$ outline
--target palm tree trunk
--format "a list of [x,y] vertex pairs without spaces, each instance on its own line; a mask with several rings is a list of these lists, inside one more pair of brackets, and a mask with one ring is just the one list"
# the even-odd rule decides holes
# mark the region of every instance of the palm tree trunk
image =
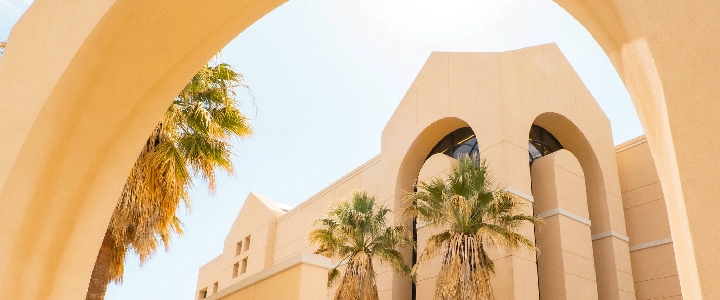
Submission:
[[333,300],[379,300],[374,269],[371,256],[363,252],[359,252],[352,256],[346,264],[345,273],[338,289]]
[[113,246],[114,241],[108,229],[105,235],[95,263],[89,284],[86,296],[86,300],[103,300],[107,291],[107,287],[111,279],[111,274],[110,270],[113,257]]
[[469,234],[456,234],[450,238],[447,250],[444,256],[441,268],[436,281],[435,300],[495,300],[490,280],[493,268],[492,262],[488,257],[482,245],[482,241],[479,237]]

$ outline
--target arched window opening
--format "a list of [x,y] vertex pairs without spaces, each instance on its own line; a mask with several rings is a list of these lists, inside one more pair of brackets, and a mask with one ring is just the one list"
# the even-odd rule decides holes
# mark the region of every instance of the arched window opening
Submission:
[[542,127],[533,124],[530,131],[529,136],[528,152],[529,156],[529,162],[532,166],[533,161],[544,156],[559,150],[564,149],[558,140],[548,131]]
[[[441,153],[456,159],[462,154],[466,154],[470,156],[476,155],[479,159],[479,148],[477,139],[473,130],[469,127],[462,127],[450,133],[440,140],[433,148],[427,156],[425,160],[429,159],[433,154]],[[417,220],[413,217],[412,224],[412,235],[416,245],[418,241]],[[411,299],[413,300],[417,299],[417,287],[414,280],[411,284]],[[412,265],[416,265],[418,256],[417,249],[413,248],[411,260]],[[417,187],[412,191],[417,192]]]
[[431,150],[426,159],[435,154],[441,153],[456,159],[462,154],[466,154],[470,156],[477,155],[479,156],[479,151],[477,139],[473,131],[470,127],[463,127],[451,132],[438,142],[435,147]]

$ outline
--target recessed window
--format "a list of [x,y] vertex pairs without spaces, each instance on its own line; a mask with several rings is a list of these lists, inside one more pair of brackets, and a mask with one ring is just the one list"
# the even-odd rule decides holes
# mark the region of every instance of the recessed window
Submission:
[[462,153],[470,156],[479,155],[479,149],[477,139],[473,131],[470,127],[464,127],[456,130],[447,135],[437,143],[428,155],[426,159],[435,154],[440,153],[457,159]]
[[213,285],[212,293],[214,294],[217,293],[219,284],[219,282],[215,282]]
[[243,252],[249,250],[250,246],[250,236],[247,236],[244,241],[243,245],[244,249]]
[[248,259],[247,257],[242,260],[241,270],[240,274],[244,274],[247,270],[247,265]]
[[203,289],[198,292],[198,299],[203,299],[207,298],[207,289]]
[[549,154],[559,150],[563,149],[563,147],[557,139],[548,131],[542,127],[536,125],[532,125],[529,135],[529,140],[528,149],[529,159],[530,165],[535,160]]
[[239,262],[233,265],[233,269],[232,278],[236,278],[238,276],[239,270],[240,265]]
[[237,256],[242,253],[243,249],[242,246],[243,248],[243,242],[241,241],[236,244],[236,251],[235,255]]

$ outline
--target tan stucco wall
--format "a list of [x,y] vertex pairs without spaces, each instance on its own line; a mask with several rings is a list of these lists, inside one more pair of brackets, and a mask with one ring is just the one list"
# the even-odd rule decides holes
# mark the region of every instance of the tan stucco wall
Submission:
[[[402,190],[410,189],[427,154],[438,140],[453,129],[469,125],[477,134],[482,156],[487,159],[499,179],[515,190],[530,195],[530,174],[527,163],[527,141],[529,128],[533,123],[548,129],[571,152],[578,158],[585,174],[588,202],[593,235],[600,234],[606,238],[594,240],[599,286],[604,287],[599,292],[601,299],[620,299],[631,296],[633,291],[627,241],[621,198],[609,121],[555,45],[550,44],[500,53],[432,53],[413,83],[383,132],[382,145],[382,159],[386,168],[385,174],[397,174],[397,183],[387,192],[396,194],[396,209],[403,206],[399,201]],[[517,255],[510,260],[513,270],[509,285],[514,297],[529,297],[534,293],[522,289],[523,283],[535,279],[522,277],[536,269],[534,258]],[[398,278],[398,290],[406,290],[400,287],[403,279]]]
[[329,186],[278,219],[277,224],[278,232],[276,240],[276,248],[273,261],[277,262],[301,252],[314,252],[316,247],[310,245],[307,235],[313,227],[313,222],[327,211],[331,204],[335,203],[348,198],[353,190],[362,189],[372,193],[372,187],[367,185],[367,181],[372,180],[372,170],[376,168],[379,162],[379,157],[376,157],[358,168]]
[[[239,32],[283,2],[278,0],[149,2],[136,0],[60,0],[35,2],[11,31],[8,47],[0,63],[0,138],[3,142],[0,163],[0,238],[0,292],[9,297],[27,299],[81,299],[87,286],[89,275],[116,197],[143,141],[173,96],[202,64]],[[605,50],[630,92],[646,133],[668,205],[670,226],[684,295],[693,299],[720,298],[720,260],[715,259],[720,243],[711,233],[720,226],[720,220],[711,213],[720,209],[720,203],[714,200],[720,162],[707,160],[720,145],[720,140],[711,138],[720,126],[720,87],[717,83],[720,76],[720,41],[710,33],[720,32],[720,1],[611,0],[607,1],[555,0],[584,26]]]
[[608,55],[629,91],[642,123],[668,205],[669,219],[683,292],[687,299],[720,299],[720,261],[716,256],[720,248],[720,242],[710,234],[720,226],[720,221],[712,212],[720,210],[720,202],[715,201],[716,179],[720,177],[720,161],[708,160],[720,146],[720,140],[709,138],[720,125],[720,104],[717,100],[720,93],[720,87],[717,83],[720,76],[720,53],[714,50],[720,48],[720,39],[707,34],[720,31],[720,1],[692,1],[686,2],[642,0],[583,1],[579,0],[555,0],[588,30]]
[[[272,213],[267,207],[271,201],[266,198],[264,204],[255,200],[257,196],[251,193],[238,216],[227,237],[223,254],[200,269],[198,283],[196,291],[211,287],[214,282],[218,282],[221,289],[255,274],[270,266],[278,264],[292,257],[305,253],[313,253],[318,247],[310,244],[307,234],[312,230],[314,221],[326,212],[331,205],[349,197],[352,191],[359,189],[365,190],[372,194],[377,190],[377,186],[382,184],[383,178],[378,171],[380,161],[378,156],[359,167],[291,210],[287,212]],[[235,278],[231,277],[233,264],[248,256],[248,269],[246,273]],[[250,257],[245,253],[235,256],[235,245],[249,235],[251,236],[251,246]],[[379,266],[379,283],[391,281],[383,276],[391,275],[388,268],[384,266]],[[251,263],[263,261],[262,255],[265,259],[267,265],[263,266]],[[332,291],[325,291],[323,292],[332,295]]]
[[[617,163],[608,120],[555,45],[550,44],[501,53],[432,53],[383,131],[381,153],[298,206],[283,214],[248,223],[242,215],[258,209],[246,204],[226,240],[226,252],[234,252],[231,247],[246,235],[232,233],[251,230],[237,228],[275,228],[272,258],[273,266],[293,256],[315,252],[316,246],[310,244],[307,237],[316,219],[325,213],[330,205],[348,197],[356,189],[365,190],[395,211],[390,221],[409,225],[407,220],[397,217],[407,204],[402,200],[403,192],[412,190],[412,183],[449,171],[455,160],[439,153],[425,160],[431,149],[442,137],[460,127],[471,126],[478,140],[481,156],[487,160],[494,175],[526,204],[526,213],[547,217],[547,229],[538,233],[540,245],[548,251],[545,257],[540,254],[540,287],[535,255],[526,252],[506,253],[491,249],[490,254],[495,261],[497,274],[492,283],[498,299],[539,299],[541,289],[550,298],[560,295],[566,299],[636,299]],[[527,150],[528,134],[532,124],[540,125],[551,132],[565,148],[534,163],[532,182]],[[386,266],[376,263],[380,299],[410,299],[410,278],[394,273]],[[418,272],[417,299],[431,299],[440,262],[436,258]],[[224,264],[226,269],[235,261],[218,259],[201,269],[198,290],[210,286],[225,269],[211,265]],[[427,237],[440,229],[419,225],[418,232],[418,249],[422,250]],[[536,229],[527,226],[520,232],[534,240]],[[326,297],[331,298],[333,288],[326,290]],[[248,276],[262,269],[253,269]],[[256,206],[266,210],[268,205]]]
[[278,299],[297,300],[313,300],[322,299],[326,293],[327,272],[330,260],[324,257],[305,253],[294,256],[234,283],[228,286],[214,294],[209,294],[203,299],[204,294],[200,290],[196,295],[195,299],[222,300],[274,300]]
[[592,241],[584,174],[581,166],[577,159],[567,150],[560,150],[534,161],[532,167],[532,184],[535,214],[544,220],[544,225],[536,229],[535,236],[539,248],[538,261],[538,271],[540,299],[575,300],[598,300],[598,290]]
[[34,2],[10,32],[9,45],[0,61],[0,202],[0,291],[2,298],[35,300],[56,299],[84,299],[99,246],[123,185],[144,142],[172,100],[198,69],[241,31],[285,1],[280,0],[198,1],[53,0]]
[[631,257],[636,291],[638,300],[652,299],[682,299],[680,284],[672,242],[665,199],[647,141],[644,135],[617,146],[617,156],[624,208],[630,241]]
[[297,266],[289,270],[260,283],[256,285],[240,291],[239,293],[231,295],[222,299],[233,300],[266,300],[285,299],[292,300],[296,299],[301,300],[313,300],[322,299],[325,295],[325,289],[327,278],[327,268],[323,268],[314,266]]
[[[418,270],[416,282],[417,296],[417,300],[432,300],[434,295],[436,281],[441,265],[442,255],[437,255],[430,261],[422,265]],[[434,154],[425,161],[418,175],[418,181],[427,181],[434,177],[438,176],[442,177],[450,171],[453,166],[457,164],[456,160],[443,154]],[[419,254],[426,247],[428,238],[432,235],[437,233],[446,228],[431,228],[422,224],[417,224],[417,241],[418,239],[417,250]],[[497,256],[492,259],[497,262]]]
[[[200,268],[197,285],[197,291],[206,288],[212,296],[213,283],[218,283],[218,290],[224,289],[240,281],[273,265],[273,257],[277,218],[285,212],[264,196],[251,192],[245,200],[244,204],[230,230],[224,243],[223,252],[217,257]],[[246,259],[246,269],[244,273],[240,271],[234,276],[234,266],[237,262],[241,266]],[[238,243],[242,243],[240,251],[236,251]]]

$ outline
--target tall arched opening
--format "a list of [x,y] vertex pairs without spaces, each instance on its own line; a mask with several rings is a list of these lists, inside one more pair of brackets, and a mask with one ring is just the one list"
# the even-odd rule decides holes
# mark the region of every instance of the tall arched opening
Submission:
[[[434,177],[443,176],[449,172],[456,163],[458,158],[462,155],[474,156],[479,157],[479,150],[478,139],[472,128],[468,126],[459,128],[449,133],[438,142],[427,155],[420,170],[418,172],[416,182],[427,181]],[[438,274],[437,269],[441,264],[440,255],[429,259],[431,261],[423,263],[412,286],[412,300],[429,300],[433,297],[436,287],[436,281]],[[412,264],[418,263],[418,254],[424,250],[430,237],[440,232],[444,228],[432,228],[416,221],[412,219],[412,225],[413,237],[417,246],[412,255]],[[404,203],[408,205],[411,203]]]
[[[633,282],[629,263],[629,240],[626,233],[621,196],[617,194],[618,180],[612,145],[591,144],[583,131],[575,124],[564,116],[557,113],[542,113],[532,123],[548,132],[569,152],[576,158],[581,168],[580,177],[584,179],[585,195],[587,202],[586,209],[589,218],[585,218],[586,213],[583,208],[575,206],[576,212],[571,211],[572,204],[566,203],[567,208],[558,203],[554,206],[547,203],[535,203],[544,209],[535,212],[545,217],[560,216],[574,220],[572,227],[581,223],[589,226],[592,242],[592,255],[599,299],[620,299],[634,295]],[[553,155],[551,163],[547,166],[534,166],[532,170],[533,174],[553,174],[546,169],[553,168],[558,164],[570,165],[566,169],[572,170],[572,158],[555,158],[559,155]],[[533,178],[533,185],[543,182],[544,178]],[[548,187],[533,186],[533,193]],[[588,256],[588,253],[580,253],[578,257]],[[566,183],[564,189],[573,190]],[[584,231],[580,226],[575,232]],[[580,238],[580,242],[588,242],[584,238]],[[542,198],[551,198],[554,196],[546,196]],[[540,194],[547,194],[543,190]]]
[[[0,287],[8,298],[44,299],[52,295],[59,298],[80,299],[84,292],[97,248],[100,242],[118,191],[144,139],[175,93],[198,68],[233,37],[283,2],[274,0],[145,2],[136,0],[37,1],[12,30],[9,45],[0,64],[0,89],[3,100],[0,104],[0,135],[4,155],[0,161],[0,238]],[[609,56],[629,90],[648,138],[666,196],[684,296],[692,299],[717,298],[720,294],[720,261],[714,257],[720,244],[709,229],[720,227],[720,222],[711,212],[720,210],[720,202],[715,201],[716,178],[720,177],[720,164],[711,158],[720,141],[709,138],[720,125],[720,85],[716,84],[720,77],[720,39],[708,38],[707,33],[720,31],[720,3],[711,1],[682,2],[637,0],[592,2],[579,0],[555,0],[588,29]]]
[[[394,210],[396,214],[395,220],[396,224],[403,224],[412,228],[414,237],[418,242],[418,237],[416,227],[414,220],[407,220],[403,218],[399,218],[398,213],[403,211],[409,204],[404,201],[404,194],[412,191],[425,162],[433,151],[444,138],[459,129],[464,128],[469,128],[468,123],[458,118],[448,117],[433,122],[419,133],[412,143],[410,147],[404,155],[401,163],[397,171],[397,177],[395,187],[395,199]],[[417,287],[410,278],[400,275],[394,275],[393,280],[393,299],[416,299]],[[414,263],[416,256],[414,249],[405,249],[405,260]]]

